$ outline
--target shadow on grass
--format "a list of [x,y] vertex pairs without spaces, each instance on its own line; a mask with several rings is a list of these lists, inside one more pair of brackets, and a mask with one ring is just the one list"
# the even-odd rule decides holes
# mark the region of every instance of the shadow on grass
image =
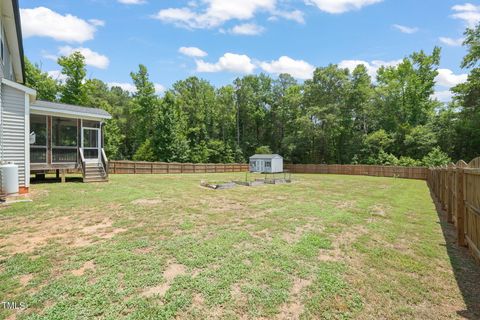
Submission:
[[436,199],[433,193],[431,191],[431,195],[436,208],[446,245],[447,251],[457,284],[462,294],[466,306],[466,310],[457,311],[458,315],[466,319],[476,320],[480,319],[480,267],[471,255],[467,248],[458,246],[455,226],[452,224],[447,222],[447,213],[442,209],[440,204]]
[[[33,184],[46,184],[57,183],[61,183],[61,178],[51,177],[47,177],[43,179],[33,178],[31,178],[30,183]],[[66,177],[66,183],[83,183],[83,178],[81,177]]]

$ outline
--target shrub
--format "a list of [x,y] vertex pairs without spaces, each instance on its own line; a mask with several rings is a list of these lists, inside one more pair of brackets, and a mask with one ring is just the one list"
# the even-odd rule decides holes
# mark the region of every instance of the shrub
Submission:
[[397,164],[398,166],[411,167],[421,166],[422,165],[422,161],[418,160],[408,157],[403,156],[399,158]]
[[255,153],[258,154],[272,154],[272,152],[269,146],[259,146],[261,147],[257,147]]
[[445,165],[451,163],[452,161],[450,157],[438,147],[436,147],[425,156],[422,160],[423,165],[429,167]]

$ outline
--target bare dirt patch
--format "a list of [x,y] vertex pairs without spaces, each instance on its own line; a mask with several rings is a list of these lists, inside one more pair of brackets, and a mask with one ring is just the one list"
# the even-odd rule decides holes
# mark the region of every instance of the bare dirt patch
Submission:
[[26,286],[27,286],[29,282],[33,279],[33,275],[31,274],[26,274],[28,275],[23,275],[19,277],[20,284],[25,287]]
[[138,248],[133,251],[137,254],[147,254],[151,252],[152,252],[153,248],[149,247],[146,247],[142,248]]
[[93,261],[90,260],[90,261],[85,262],[83,266],[80,268],[72,271],[72,274],[75,276],[80,276],[84,275],[84,273],[88,270],[93,270],[95,269],[95,265]]
[[311,284],[311,280],[295,278],[290,293],[290,301],[281,306],[279,316],[278,314],[277,319],[300,319],[301,316],[304,310],[304,306],[301,301],[300,297],[302,290],[309,286]]
[[355,208],[357,203],[356,201],[352,200],[344,200],[342,201],[335,201],[335,207],[339,209],[348,209]]
[[174,280],[175,277],[186,274],[186,267],[183,265],[173,263],[175,264],[170,264],[164,272],[163,275],[166,280],[170,282]]
[[138,199],[131,202],[131,203],[135,205],[146,206],[155,206],[160,204],[164,202],[160,199]]
[[57,241],[75,247],[81,247],[89,245],[93,242],[93,238],[97,237],[101,239],[110,239],[116,235],[127,230],[122,228],[115,228],[112,226],[113,222],[110,218],[104,218],[101,222],[88,225],[85,223],[92,220],[90,216],[86,216],[79,220],[69,216],[55,217],[45,220],[19,219],[16,225],[20,226],[19,231],[0,237],[2,244],[2,249],[5,249],[9,254],[26,253],[31,253],[53,241]]
[[248,304],[247,303],[247,297],[242,292],[241,287],[239,283],[236,283],[231,286],[231,288],[230,293],[233,300],[235,301],[236,305],[240,305],[239,306]]
[[285,241],[290,244],[296,243],[300,240],[304,233],[310,231],[314,229],[314,226],[310,223],[308,223],[302,226],[297,226],[293,232],[287,232],[283,233],[282,238]]
[[387,216],[389,209],[387,206],[380,204],[376,204],[378,205],[374,205],[370,210],[370,213],[372,216],[385,217]]
[[156,295],[163,296],[164,296],[170,287],[170,285],[169,283],[165,283],[158,286],[147,288],[144,292],[143,290],[142,296],[147,297],[151,297]]
[[193,306],[199,308],[200,308],[204,305],[205,301],[202,295],[198,293],[196,293],[193,297],[192,302]]
[[153,287],[148,288],[142,292],[142,296],[149,297],[156,296],[154,295],[164,296],[169,289],[175,277],[186,274],[186,267],[183,265],[175,263],[171,263],[173,264],[168,265],[166,269],[163,274],[164,279],[165,278],[166,282],[160,285]]

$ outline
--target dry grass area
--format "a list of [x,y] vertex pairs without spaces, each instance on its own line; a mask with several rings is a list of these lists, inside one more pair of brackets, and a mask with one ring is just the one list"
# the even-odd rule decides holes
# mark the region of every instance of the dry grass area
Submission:
[[0,310],[0,318],[19,319],[358,319],[480,319],[480,269],[463,249],[456,248],[453,231],[437,212],[424,181],[327,175],[296,175],[292,184],[243,187],[227,190],[210,190],[199,186],[200,180],[225,180],[242,179],[243,173],[242,174],[113,176],[109,184],[33,184],[33,201],[0,208],[0,300],[27,304],[27,308],[20,310]]

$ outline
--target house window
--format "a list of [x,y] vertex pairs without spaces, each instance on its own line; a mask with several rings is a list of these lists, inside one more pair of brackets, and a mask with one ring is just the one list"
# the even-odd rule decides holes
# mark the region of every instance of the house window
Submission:
[[268,168],[272,167],[271,166],[271,161],[266,161],[265,163],[265,167]]
[[30,115],[30,132],[34,134],[35,138],[34,143],[30,145],[30,163],[47,163],[47,117],[39,115]]
[[64,118],[52,117],[52,163],[68,163],[77,162],[77,120]]

